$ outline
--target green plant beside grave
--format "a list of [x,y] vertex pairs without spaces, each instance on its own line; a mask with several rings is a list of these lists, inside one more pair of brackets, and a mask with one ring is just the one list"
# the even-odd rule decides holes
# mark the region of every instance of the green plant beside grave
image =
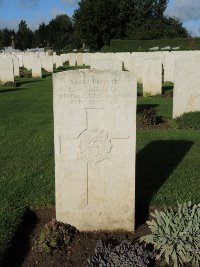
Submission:
[[98,240],[96,246],[95,253],[88,261],[87,267],[107,266],[120,267],[124,266],[130,267],[128,266],[141,267],[147,267],[154,266],[156,254],[154,250],[149,246],[144,245],[146,244],[134,243],[132,244],[129,240],[124,240],[123,242],[116,246],[109,242],[103,242],[102,240]]
[[187,129],[200,130],[200,112],[188,112],[190,113],[185,113],[181,116],[176,119],[176,124],[178,129]]
[[68,224],[65,224],[61,222],[57,222],[54,218],[50,223],[46,224],[40,235],[39,239],[36,245],[38,251],[42,252],[51,253],[53,250],[64,249],[68,247],[72,241],[74,236],[78,234],[78,230],[74,227]]
[[169,265],[174,267],[187,266],[186,264],[190,264],[189,266],[195,267],[200,266],[200,205],[193,205],[189,202],[184,204],[178,204],[178,212],[171,209],[164,209],[164,211],[156,211],[150,215],[155,219],[147,222],[148,226],[152,233],[142,238],[139,240],[144,241],[148,244],[153,244],[155,249],[159,251],[157,259],[165,262]]
[[139,116],[141,121],[145,126],[156,125],[160,123],[162,121],[160,116],[157,116],[157,110],[154,108],[149,108],[151,109],[146,109],[142,112],[141,113]]

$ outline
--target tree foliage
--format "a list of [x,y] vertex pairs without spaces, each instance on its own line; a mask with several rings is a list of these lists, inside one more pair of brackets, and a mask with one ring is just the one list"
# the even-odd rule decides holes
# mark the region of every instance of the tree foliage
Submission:
[[33,36],[33,32],[29,29],[26,23],[26,21],[22,20],[19,24],[17,33],[16,34],[16,48],[23,50],[32,47]]
[[86,42],[91,47],[95,49],[103,46],[109,44],[110,40],[119,38],[142,39],[156,39],[165,38],[188,37],[188,34],[186,30],[182,25],[180,21],[174,18],[166,17],[164,13],[168,4],[168,0],[91,0],[82,0],[74,14],[75,28],[82,42]]

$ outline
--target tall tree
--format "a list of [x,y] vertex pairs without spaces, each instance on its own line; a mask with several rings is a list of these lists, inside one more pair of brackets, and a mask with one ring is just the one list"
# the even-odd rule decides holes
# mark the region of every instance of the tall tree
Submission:
[[85,43],[94,49],[99,49],[105,44],[109,44],[110,39],[120,35],[121,30],[119,27],[119,23],[117,19],[118,9],[117,5],[117,1],[113,0],[82,0],[79,4],[79,8],[75,12],[73,17],[75,24],[75,29],[82,43]]
[[22,20],[19,24],[19,28],[16,34],[16,48],[23,50],[27,49],[32,47],[33,36],[33,32],[29,29],[26,23],[26,21]]
[[50,21],[48,25],[48,31],[47,29],[48,35],[48,43],[52,45],[53,48],[63,48],[69,46],[70,46],[73,36],[73,27],[72,20],[65,14],[61,15],[56,16],[56,18]]
[[15,36],[15,34],[14,30],[10,30],[6,28],[2,30],[1,29],[0,36],[0,47],[4,48],[3,47],[11,46],[12,38],[11,40],[12,36]]

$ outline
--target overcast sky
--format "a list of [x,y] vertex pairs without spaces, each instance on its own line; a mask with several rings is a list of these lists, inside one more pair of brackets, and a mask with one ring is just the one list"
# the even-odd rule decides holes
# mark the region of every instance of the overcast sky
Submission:
[[[47,22],[59,14],[66,13],[69,15],[72,15],[74,10],[77,6],[78,0],[0,0],[0,28],[8,27],[10,28],[17,29],[19,21],[23,19],[27,21],[29,27],[33,29],[37,28],[41,22]],[[185,27],[195,36],[200,36],[200,0],[170,0],[166,13],[167,15],[174,16],[180,18],[183,22]]]

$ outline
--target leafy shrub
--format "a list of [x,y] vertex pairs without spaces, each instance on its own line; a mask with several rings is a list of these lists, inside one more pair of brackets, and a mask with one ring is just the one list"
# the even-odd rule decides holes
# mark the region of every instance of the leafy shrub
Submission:
[[161,117],[157,116],[157,112],[155,108],[149,108],[151,109],[146,109],[140,113],[140,119],[142,123],[146,126],[152,125],[156,125],[161,122]]
[[168,265],[173,265],[175,267],[183,266],[183,264],[190,263],[189,267],[190,266],[200,266],[200,204],[192,206],[191,202],[180,205],[178,205],[178,211],[176,212],[171,209],[165,209],[164,212],[159,212],[156,210],[152,215],[155,219],[147,223],[152,233],[151,234],[141,238],[140,240],[154,245],[155,249],[159,250],[159,255],[158,253],[157,259],[165,261]]
[[16,83],[11,81],[7,82],[3,85],[5,86],[10,87],[16,87]]
[[171,88],[170,90],[166,90],[164,93],[164,97],[168,98],[172,98],[173,96],[173,91]]
[[71,225],[56,221],[54,218],[50,223],[46,224],[40,235],[39,239],[37,243],[37,249],[41,252],[45,252],[49,253],[53,251],[53,250],[60,249],[67,247],[71,242],[73,238],[78,232],[75,227],[71,226]]
[[114,245],[110,243],[106,243],[100,240],[97,243],[94,256],[88,260],[88,264],[87,267],[95,267],[99,266],[106,267],[123,267],[121,266],[128,267],[142,267],[153,266],[155,259],[156,255],[154,251],[145,245],[144,245],[137,243],[133,244],[130,242],[126,240],[117,246],[114,246]]
[[184,113],[183,115],[176,119],[176,124],[179,129],[191,129],[200,130],[200,112],[190,112],[188,113]]
[[24,78],[28,78],[32,77],[31,72],[29,71],[25,68],[20,68],[20,77]]

